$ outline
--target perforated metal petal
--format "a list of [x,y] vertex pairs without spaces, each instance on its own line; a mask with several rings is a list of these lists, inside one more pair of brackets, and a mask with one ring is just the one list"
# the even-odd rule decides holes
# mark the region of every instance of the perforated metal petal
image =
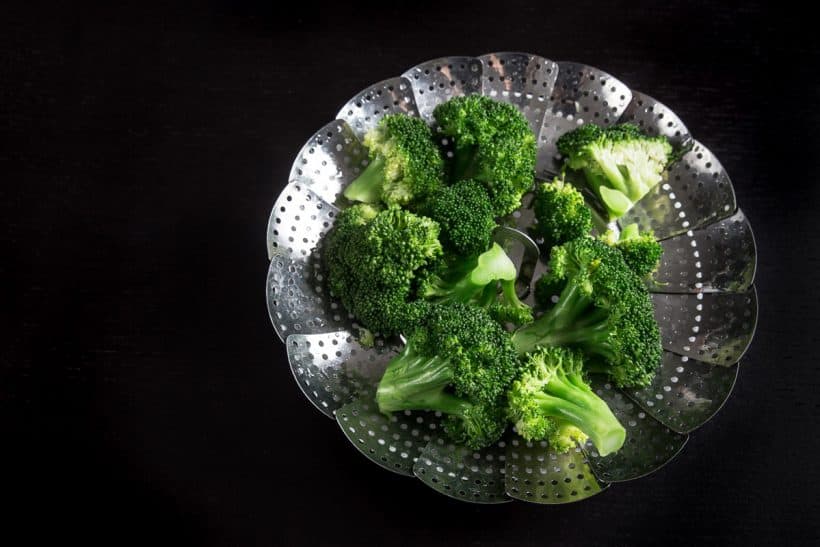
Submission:
[[638,91],[632,90],[632,99],[622,116],[619,122],[630,122],[639,126],[646,134],[654,136],[661,135],[667,138],[675,148],[679,148],[688,145],[691,138],[688,130],[680,119],[673,111],[663,104],[651,97]]
[[379,339],[373,347],[362,347],[352,333],[347,331],[305,335],[299,334],[288,336],[286,342],[289,365],[298,385],[309,400],[327,416],[333,417],[335,410],[352,399],[357,393],[364,392],[379,382],[388,361],[396,354],[396,347]]
[[394,413],[389,417],[381,414],[371,394],[361,394],[360,397],[336,410],[336,418],[343,432],[355,447],[370,460],[389,470],[402,475],[413,476],[413,466],[421,452],[436,435],[439,428],[439,417],[429,412],[414,412]]
[[745,292],[753,282],[756,266],[756,248],[751,228],[744,214],[740,210],[730,217],[699,230],[690,230],[685,233],[660,242],[663,249],[660,266],[653,276],[655,282],[650,290],[661,292]]
[[347,184],[356,178],[366,164],[367,156],[366,150],[345,120],[335,120],[322,128],[304,145],[292,167],[288,181],[300,181],[328,203],[336,203],[338,196]]
[[272,258],[275,252],[278,256],[284,256],[301,261],[308,261],[321,236],[329,230],[335,220],[338,209],[324,200],[301,182],[291,182],[282,191],[276,201],[269,218],[267,234],[268,257]]
[[591,471],[586,458],[579,447],[562,454],[550,449],[545,441],[532,442],[526,441],[517,435],[513,435],[507,446],[505,479],[507,494],[512,498],[542,504],[565,504],[591,497],[608,487],[608,484],[598,481]]
[[584,448],[593,471],[598,479],[608,482],[616,482],[632,480],[656,471],[665,465],[682,449],[688,438],[673,431],[654,419],[621,392],[602,379],[593,377],[591,381],[592,388],[607,404],[626,430],[626,441],[618,452],[601,457],[590,440],[585,443]]
[[493,504],[512,501],[505,493],[504,477],[506,456],[505,451],[506,442],[502,441],[492,446],[476,451],[448,442],[443,436],[431,441],[420,454],[413,469],[416,476],[423,482],[432,488],[444,494],[463,501]]
[[421,117],[429,122],[433,120],[432,115],[434,108],[440,103],[445,102],[452,97],[477,93],[481,92],[481,83],[482,67],[479,58],[462,56],[454,56],[436,59],[422,63],[406,71],[403,76],[411,83],[417,108]]
[[558,74],[546,112],[540,134],[536,171],[543,179],[558,173],[561,167],[555,143],[561,135],[583,123],[594,123],[601,126],[605,126],[615,123],[620,117],[631,100],[632,92],[627,86],[609,74],[593,67],[571,62],[558,62]]
[[355,323],[339,302],[326,291],[321,256],[321,237],[331,228],[338,210],[323,200],[300,182],[295,182],[288,185],[277,200],[269,221],[268,232],[268,245],[271,258],[266,285],[266,293],[269,316],[277,333],[283,341],[290,334],[326,333],[345,329],[355,331]]
[[639,390],[627,390],[627,394],[651,416],[666,426],[680,433],[688,433],[700,427],[716,414],[730,395],[738,373],[739,364],[729,367],[721,367],[705,363],[669,352],[664,352],[662,362],[650,386]]
[[355,331],[353,318],[343,309],[342,305],[325,291],[320,278],[322,270],[319,261],[313,258],[308,261],[302,260],[295,260],[280,254],[275,254],[270,264],[266,286],[268,313],[275,330],[282,340],[292,333],[305,334],[334,332],[343,329]]
[[479,58],[482,64],[482,94],[491,98],[516,105],[528,120],[537,138],[543,122],[545,107],[551,95],[558,72],[557,62],[526,53],[510,52],[499,52],[484,55]]
[[400,113],[417,116],[418,114],[410,82],[403,77],[388,79],[368,87],[349,100],[339,111],[335,118],[345,120],[360,140],[368,130],[374,127],[385,114],[393,114]]
[[729,366],[738,361],[750,344],[757,323],[757,298],[754,286],[749,291],[742,293],[652,294],[655,310],[655,316],[660,328],[664,349],[708,363]]
[[737,207],[733,188],[728,175],[714,155],[700,143],[693,140],[693,148],[669,168],[667,180],[659,184],[638,202],[618,222],[622,226],[636,222],[642,231],[652,229],[658,239],[664,239],[730,216],[735,212]]

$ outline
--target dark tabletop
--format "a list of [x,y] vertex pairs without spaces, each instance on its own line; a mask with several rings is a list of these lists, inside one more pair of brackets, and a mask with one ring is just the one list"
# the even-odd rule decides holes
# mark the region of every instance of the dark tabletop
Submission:
[[[818,39],[808,14],[749,2],[718,6],[710,2],[531,2],[506,1],[458,8],[447,2],[294,4],[288,8],[213,2],[196,11],[114,3],[118,8],[4,8],[0,56],[0,292],[0,424],[4,498],[14,506],[0,517],[3,528],[23,523],[31,542],[45,534],[128,543],[325,545],[461,545],[808,544],[818,541],[818,399],[818,235],[814,215],[818,202]],[[731,398],[716,418],[696,432],[675,462],[649,477],[621,485],[576,505],[545,507],[520,503],[485,507],[459,503],[369,463],[299,392],[287,367],[285,352],[268,319],[262,290],[266,272],[265,228],[268,214],[304,141],[360,89],[430,58],[451,54],[475,55],[498,50],[529,52],[598,66],[673,108],[695,136],[718,156],[733,179],[738,202],[754,226],[758,249],[759,326]]]

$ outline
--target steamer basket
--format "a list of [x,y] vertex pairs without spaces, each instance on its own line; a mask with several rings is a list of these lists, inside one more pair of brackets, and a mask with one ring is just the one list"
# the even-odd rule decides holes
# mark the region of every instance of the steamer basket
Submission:
[[[296,156],[287,185],[275,201],[266,235],[270,264],[265,288],[272,327],[286,345],[289,364],[300,390],[321,412],[338,422],[343,433],[364,456],[390,471],[416,478],[445,495],[472,503],[505,503],[515,499],[544,504],[562,504],[591,497],[615,483],[640,478],[666,465],[684,446],[690,434],[710,419],[729,397],[738,374],[739,362],[752,340],[758,318],[755,287],[756,249],[750,223],[737,207],[731,181],[715,156],[693,137],[671,109],[596,68],[572,62],[555,62],[533,54],[502,52],[473,57],[444,57],[417,65],[397,77],[371,85],[347,101],[333,120],[314,134]],[[640,390],[620,390],[595,377],[592,388],[608,403],[627,431],[627,440],[620,452],[601,458],[591,442],[559,455],[542,442],[527,442],[510,430],[498,444],[476,451],[455,445],[443,436],[437,412],[406,412],[387,417],[378,412],[372,392],[389,360],[402,345],[401,339],[378,339],[372,348],[357,343],[359,325],[327,291],[321,267],[322,237],[332,226],[340,207],[339,194],[363,169],[367,156],[361,137],[386,114],[402,112],[431,122],[435,105],[464,94],[482,94],[518,106],[532,126],[538,141],[537,179],[546,179],[558,172],[557,137],[584,122],[605,126],[629,120],[651,134],[665,135],[684,155],[669,169],[669,177],[635,205],[621,221],[654,231],[665,252],[650,289],[665,351],[653,384]],[[511,255],[527,274],[521,292],[544,268],[544,260],[529,253],[525,250]],[[502,224],[525,229],[533,217],[525,204]],[[528,238],[515,230],[520,244]]]

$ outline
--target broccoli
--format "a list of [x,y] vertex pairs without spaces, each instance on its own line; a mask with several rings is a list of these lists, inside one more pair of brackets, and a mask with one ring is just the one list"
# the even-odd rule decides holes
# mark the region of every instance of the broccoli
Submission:
[[452,98],[437,106],[433,113],[442,134],[454,140],[454,156],[450,165],[450,181],[456,181],[468,178],[476,179],[485,185],[497,216],[507,215],[519,207],[522,196],[533,186],[536,152],[536,139],[526,119],[515,106],[478,95]]
[[554,305],[553,299],[558,297],[566,284],[566,280],[557,278],[547,273],[535,281],[534,294],[535,304],[539,309],[546,310],[550,308]]
[[369,203],[377,203],[381,201],[389,205],[394,204],[404,206],[423,199],[441,186],[443,177],[443,161],[430,129],[423,120],[402,114],[390,114],[383,117],[377,125],[365,135],[364,143],[368,150],[371,162],[358,177],[348,185],[343,194],[348,200]]
[[492,302],[487,309],[492,317],[501,323],[510,323],[516,325],[523,325],[532,322],[533,318],[533,313],[531,307],[520,300],[516,292],[515,279],[511,280],[500,280],[501,291],[496,301]]
[[592,229],[592,217],[590,209],[586,205],[580,192],[561,178],[557,178],[551,183],[545,182],[537,185],[533,205],[534,214],[538,222],[535,229],[538,234],[543,237],[546,249],[589,234]]
[[555,451],[565,452],[574,447],[576,442],[583,442],[589,437],[602,457],[615,452],[624,444],[626,432],[605,402],[596,395],[584,379],[582,356],[577,352],[563,347],[547,347],[537,349],[527,356],[521,375],[514,381],[508,395],[508,414],[518,433],[527,440],[547,440]]
[[532,323],[519,328],[513,335],[513,342],[520,354],[531,352],[538,346],[564,346],[577,347],[593,358],[588,361],[588,370],[607,373],[618,387],[645,387],[652,379],[661,357],[661,345],[659,329],[654,317],[653,304],[641,279],[629,269],[619,251],[592,237],[583,237],[552,248],[549,272],[544,284],[555,287],[563,285],[558,302]]
[[446,415],[444,423],[445,431],[454,441],[475,449],[487,446],[499,439],[506,427],[506,393],[520,366],[508,334],[483,309],[457,303],[430,306],[426,318],[414,329],[407,334],[407,344],[401,353],[389,362],[377,389],[376,400],[382,413],[409,410],[437,411]]
[[441,231],[440,240],[445,251],[461,256],[475,256],[487,250],[491,239],[492,233],[496,226],[492,204],[486,191],[479,181],[465,180],[448,187],[444,187],[430,196],[423,209],[424,214],[439,223]]
[[632,223],[623,228],[617,237],[614,232],[609,231],[601,237],[602,241],[619,250],[629,268],[637,275],[642,278],[646,278],[657,270],[663,250],[661,245],[655,239],[652,230],[640,233],[637,224]]
[[[498,243],[493,243],[491,248],[480,255],[464,260],[454,261],[441,261],[423,276],[419,276],[418,293],[420,297],[435,303],[458,302],[486,308],[497,321],[519,324],[529,323],[532,319],[532,313],[530,307],[520,301],[515,291],[516,267]],[[498,291],[499,283],[502,290]]]
[[638,127],[632,124],[620,124],[605,129],[592,124],[586,124],[560,137],[556,144],[565,161],[565,165],[571,169],[582,170],[590,189],[599,197],[611,220],[621,217],[639,200],[662,180],[664,170],[672,158],[672,146],[664,136],[652,137],[643,134]]
[[369,329],[387,335],[399,332],[407,322],[411,322],[414,311],[407,303],[412,293],[416,272],[437,260],[442,251],[438,238],[439,228],[435,222],[397,207],[380,210],[370,205],[358,204],[340,212],[334,227],[325,238],[323,252],[331,292],[341,300],[344,307]]

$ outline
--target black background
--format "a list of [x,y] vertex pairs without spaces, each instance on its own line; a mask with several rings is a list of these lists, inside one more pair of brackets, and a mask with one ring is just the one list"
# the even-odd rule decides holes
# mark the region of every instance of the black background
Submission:
[[[729,543],[806,544],[818,541],[818,326],[818,112],[818,39],[807,14],[783,5],[613,2],[500,2],[488,5],[418,2],[269,5],[212,3],[196,8],[150,8],[141,3],[104,8],[59,7],[4,8],[0,56],[0,321],[0,406],[3,497],[15,507],[0,517],[5,534],[20,524],[32,544],[45,534],[123,543],[246,544],[604,545]],[[599,66],[672,107],[697,137],[718,156],[732,177],[738,202],[752,222],[758,243],[759,326],[733,395],[717,418],[696,432],[675,462],[650,477],[623,484],[579,504],[555,507],[514,504],[486,507],[462,504],[430,491],[422,483],[387,473],[358,455],[330,421],[305,402],[287,368],[283,348],[269,324],[262,293],[266,271],[265,230],[268,213],[303,142],[358,90],[432,57],[518,50]]]

